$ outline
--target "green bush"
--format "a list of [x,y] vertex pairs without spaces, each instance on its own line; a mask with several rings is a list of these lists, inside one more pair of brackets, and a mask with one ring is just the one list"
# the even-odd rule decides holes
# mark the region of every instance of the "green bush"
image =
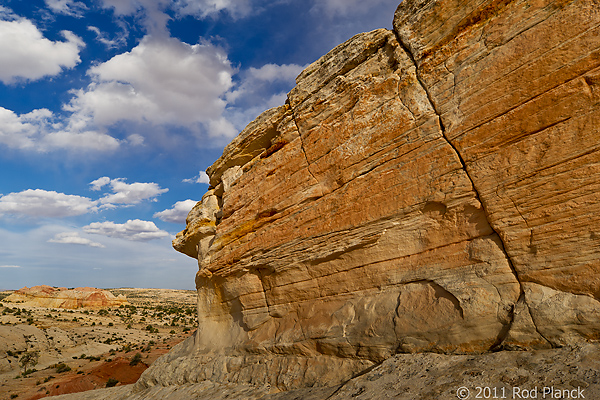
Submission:
[[116,386],[117,382],[118,383],[120,382],[114,378],[110,377],[107,382],[106,385],[107,388]]
[[71,368],[67,365],[63,363],[62,363],[55,365],[56,371],[57,373],[61,373],[71,371]]
[[142,359],[142,357],[141,353],[136,353],[134,357],[131,360],[129,364],[130,366],[134,366],[140,363]]

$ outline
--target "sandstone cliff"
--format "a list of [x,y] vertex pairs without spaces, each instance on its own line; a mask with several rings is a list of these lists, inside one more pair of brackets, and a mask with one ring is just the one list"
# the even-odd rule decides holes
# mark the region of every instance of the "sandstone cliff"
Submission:
[[27,306],[36,307],[74,309],[85,307],[85,308],[106,307],[117,307],[121,305],[129,304],[125,296],[121,295],[117,297],[108,291],[89,287],[82,287],[71,289],[63,288],[57,288],[45,285],[30,287],[25,287],[16,291],[2,301],[9,303],[22,303]]
[[596,226],[600,213],[599,169],[600,163],[600,7],[595,0],[482,0],[404,0],[397,9],[392,31],[380,30],[355,36],[303,70],[285,105],[267,111],[245,128],[208,170],[211,187],[188,216],[186,229],[174,240],[174,248],[199,260],[197,277],[199,328],[196,335],[147,370],[134,389],[138,396],[178,391],[173,385],[200,383],[205,386],[234,383],[288,390],[303,387],[334,387],[401,352],[478,353],[504,349],[537,349],[576,345],[600,338],[600,234]]

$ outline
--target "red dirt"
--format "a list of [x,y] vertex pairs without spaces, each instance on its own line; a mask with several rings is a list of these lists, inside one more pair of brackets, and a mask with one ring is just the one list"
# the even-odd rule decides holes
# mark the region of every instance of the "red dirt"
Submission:
[[80,368],[79,371],[71,371],[66,373],[58,374],[54,373],[54,378],[45,383],[39,385],[36,391],[30,390],[20,394],[26,400],[36,400],[44,397],[62,394],[76,393],[95,389],[104,388],[109,378],[113,378],[118,381],[117,386],[135,383],[143,372],[147,369],[149,365],[175,345],[185,339],[188,335],[183,335],[164,344],[160,344],[149,352],[141,353],[143,358],[137,365],[130,365],[130,361],[138,351],[133,351],[126,354],[120,353],[114,356],[112,361],[103,361],[90,363],[86,368]]

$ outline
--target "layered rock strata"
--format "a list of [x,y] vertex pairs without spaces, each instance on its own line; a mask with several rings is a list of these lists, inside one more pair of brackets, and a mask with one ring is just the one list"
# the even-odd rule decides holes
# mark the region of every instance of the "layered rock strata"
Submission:
[[174,240],[174,248],[199,260],[197,277],[199,329],[196,336],[148,369],[136,386],[137,392],[158,385],[205,381],[268,385],[282,391],[304,386],[333,386],[365,371],[398,352],[480,353],[501,348],[540,348],[574,344],[600,337],[599,247],[595,221],[599,218],[598,142],[600,42],[600,8],[595,1],[504,1],[404,0],[395,14],[394,31],[380,30],[355,36],[304,70],[284,105],[264,112],[224,149],[223,156],[208,169],[211,187],[188,217],[186,229]]
[[501,238],[516,274],[524,289],[524,302],[540,334],[554,346],[573,343],[582,337],[598,339],[600,332],[600,243],[596,225],[600,216],[599,141],[600,111],[600,7],[596,1],[546,1],[465,1],[458,7],[451,1],[407,1],[399,5],[394,22],[395,31],[415,60],[419,77],[444,125],[444,135],[460,155],[484,206],[491,225]]
[[129,304],[125,296],[121,295],[115,297],[110,291],[88,287],[81,287],[72,289],[51,287],[46,285],[42,285],[29,288],[25,287],[16,291],[2,301],[10,303],[21,303],[27,306],[36,307],[72,309],[83,308],[114,307]]

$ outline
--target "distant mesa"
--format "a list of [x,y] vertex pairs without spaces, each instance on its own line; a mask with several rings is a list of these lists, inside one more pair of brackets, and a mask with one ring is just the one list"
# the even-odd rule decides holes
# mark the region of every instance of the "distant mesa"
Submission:
[[5,302],[20,303],[27,306],[38,307],[71,309],[84,308],[107,307],[112,307],[129,304],[124,295],[114,296],[110,291],[89,287],[80,287],[72,289],[68,289],[64,287],[55,287],[44,285],[30,287],[23,287],[4,299]]

